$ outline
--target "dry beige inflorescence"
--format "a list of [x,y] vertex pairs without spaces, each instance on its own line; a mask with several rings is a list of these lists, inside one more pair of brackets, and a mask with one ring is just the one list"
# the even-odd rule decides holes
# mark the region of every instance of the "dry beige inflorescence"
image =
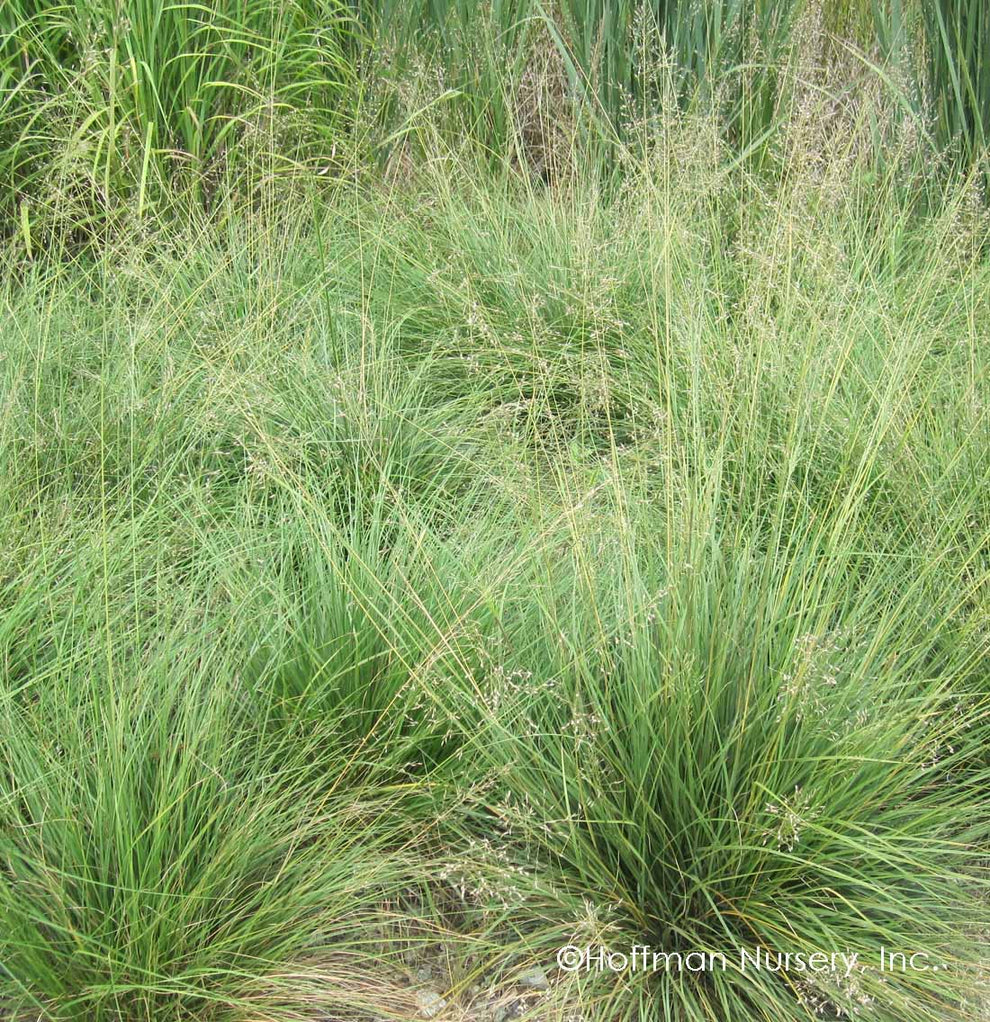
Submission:
[[573,153],[575,128],[574,105],[562,56],[545,27],[541,26],[540,33],[528,53],[527,63],[513,93],[513,112],[519,148],[518,160],[533,176],[549,184],[558,183],[565,174]]

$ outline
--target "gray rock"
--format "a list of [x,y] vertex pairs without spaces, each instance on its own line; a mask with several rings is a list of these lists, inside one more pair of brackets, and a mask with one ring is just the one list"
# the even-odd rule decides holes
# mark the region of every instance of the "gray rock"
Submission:
[[527,971],[520,976],[517,981],[518,985],[528,989],[544,991],[549,989],[549,982],[545,973],[541,968],[534,968]]
[[493,1022],[511,1022],[522,1014],[524,1010],[524,1004],[522,1000],[512,1000],[507,1003],[504,1003],[497,1006],[492,1014]]
[[417,992],[416,997],[417,1006],[422,1017],[429,1019],[434,1018],[446,1005],[446,1001],[437,991],[426,989]]

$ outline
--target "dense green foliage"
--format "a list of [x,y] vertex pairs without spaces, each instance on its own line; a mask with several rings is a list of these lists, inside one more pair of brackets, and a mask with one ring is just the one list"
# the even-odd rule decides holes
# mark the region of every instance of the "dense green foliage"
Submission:
[[934,102],[934,112],[937,134],[942,144],[959,144],[964,157],[971,160],[978,159],[985,153],[990,131],[990,11],[985,4],[955,0],[934,0],[923,6],[928,58],[928,82]]
[[[50,6],[4,4],[0,139],[7,238],[0,267],[0,1018],[14,1022],[232,1022],[411,1019],[448,1019],[637,1022],[973,1021],[990,1012],[990,802],[990,225],[983,190],[986,54],[981,6],[665,4],[650,18],[622,5],[280,3]],[[697,973],[558,969],[563,946],[726,954],[730,967]],[[858,953],[850,971],[740,971],[739,952]],[[880,949],[923,956],[939,969],[878,972]]]
[[183,196],[212,209],[232,188],[246,201],[271,177],[338,173],[337,151],[361,145],[380,157],[407,143],[425,108],[443,113],[451,137],[472,137],[500,159],[510,152],[550,177],[576,134],[613,156],[616,136],[628,140],[631,124],[668,112],[671,105],[715,104],[727,139],[744,154],[761,156],[810,90],[840,108],[861,103],[864,83],[887,92],[887,110],[875,130],[903,121],[925,159],[939,151],[968,166],[984,160],[990,111],[990,19],[980,0],[774,0],[647,4],[568,0],[548,6],[529,0],[402,4],[321,0],[147,3],[98,0],[69,4],[6,0],[0,5],[0,205],[3,228],[33,251],[69,234],[72,241],[132,229],[132,215]]
[[9,218],[17,203],[25,239],[30,237],[32,216],[38,216],[43,229],[54,206],[73,231],[120,221],[121,207],[135,202],[142,213],[148,203],[179,187],[209,201],[219,171],[229,167],[228,153],[235,152],[234,173],[261,173],[306,163],[330,151],[344,116],[341,100],[353,75],[353,22],[338,0],[239,0],[229,3],[150,3],[143,1],[56,4],[4,0],[0,25],[0,169],[4,184],[3,207]]

